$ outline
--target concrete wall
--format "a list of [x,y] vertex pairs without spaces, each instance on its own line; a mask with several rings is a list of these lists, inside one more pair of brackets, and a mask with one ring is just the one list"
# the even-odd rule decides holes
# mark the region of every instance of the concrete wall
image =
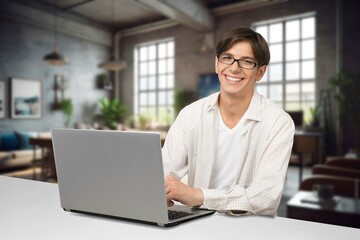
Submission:
[[[43,57],[54,49],[54,30],[32,24],[31,21],[26,21],[20,16],[15,15],[20,12],[21,8],[13,8],[11,15],[6,7],[0,10],[0,80],[6,83],[7,92],[6,101],[9,103],[10,82],[10,78],[20,78],[40,80],[42,84],[43,101],[42,106],[42,117],[39,119],[11,119],[9,104],[7,104],[6,109],[6,119],[0,119],[0,129],[3,131],[47,131],[53,127],[64,127],[64,117],[61,111],[51,109],[54,102],[54,78],[55,74],[62,74],[69,80],[69,88],[65,92],[65,97],[71,98],[74,104],[74,113],[72,117],[71,126],[76,122],[91,124],[95,121],[94,117],[98,111],[98,101],[100,97],[109,94],[104,90],[96,88],[96,76],[103,71],[98,68],[97,64],[105,60],[109,59],[110,48],[108,46],[67,34],[58,33],[58,44],[60,51],[71,63],[65,66],[51,66],[42,62]],[[36,17],[40,19],[47,16],[49,13],[44,12],[42,17],[39,11]],[[59,30],[61,33],[61,26]]]

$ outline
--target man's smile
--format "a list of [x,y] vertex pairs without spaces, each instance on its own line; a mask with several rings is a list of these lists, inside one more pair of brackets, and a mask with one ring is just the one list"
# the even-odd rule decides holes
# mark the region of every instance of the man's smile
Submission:
[[246,78],[234,77],[227,75],[225,75],[226,79],[233,82],[239,82],[244,79]]

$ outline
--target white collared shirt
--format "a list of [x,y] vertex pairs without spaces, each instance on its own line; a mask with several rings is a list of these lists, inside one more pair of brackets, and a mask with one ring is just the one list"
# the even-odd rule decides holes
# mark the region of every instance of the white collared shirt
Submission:
[[235,154],[236,163],[235,168],[236,175],[230,190],[225,192],[218,189],[210,189],[211,175],[216,154],[219,127],[218,102],[219,93],[212,94],[189,105],[181,111],[168,132],[162,152],[164,163],[165,176],[171,175],[179,179],[188,174],[188,185],[203,190],[204,198],[203,207],[220,211],[241,210],[254,214],[269,215],[275,215],[280,201],[286,175],[287,168],[291,152],[295,130],[294,124],[290,116],[282,109],[273,102],[255,91],[245,117],[243,128],[238,139],[238,147]]

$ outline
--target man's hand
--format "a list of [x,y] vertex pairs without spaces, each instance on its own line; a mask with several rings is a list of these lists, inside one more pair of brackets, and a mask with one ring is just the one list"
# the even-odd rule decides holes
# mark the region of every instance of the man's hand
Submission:
[[203,193],[200,189],[196,188],[192,188],[171,176],[169,176],[165,178],[165,185],[166,195],[168,203],[168,206],[172,206],[174,204],[172,200],[174,200],[180,202],[185,205],[192,206],[199,206],[203,204],[204,198]]

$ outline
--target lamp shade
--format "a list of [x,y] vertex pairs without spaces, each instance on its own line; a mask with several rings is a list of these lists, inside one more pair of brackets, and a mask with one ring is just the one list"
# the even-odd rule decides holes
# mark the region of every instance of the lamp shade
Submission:
[[54,51],[44,56],[43,61],[51,65],[66,65],[67,63],[67,62],[61,54],[57,52],[56,48]]
[[118,60],[110,59],[110,60],[99,64],[98,67],[106,70],[115,71],[120,71],[126,68],[127,66],[126,62],[123,60]]

